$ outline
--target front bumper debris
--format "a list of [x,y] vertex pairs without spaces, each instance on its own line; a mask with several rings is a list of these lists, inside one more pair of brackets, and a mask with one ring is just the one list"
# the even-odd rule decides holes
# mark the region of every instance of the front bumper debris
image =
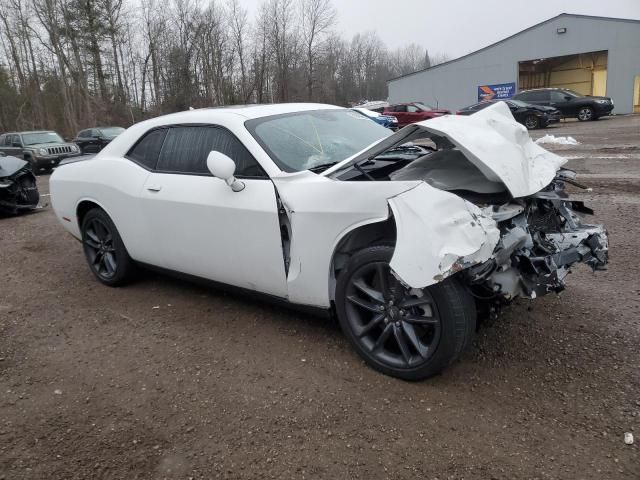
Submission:
[[501,236],[492,259],[469,269],[465,272],[468,283],[484,298],[500,297],[510,299],[519,296],[531,298],[563,290],[565,286],[565,278],[574,264],[583,263],[595,270],[605,270],[608,263],[609,240],[607,230],[601,225],[582,224],[577,212],[589,214],[594,213],[580,202],[570,199],[564,190],[564,181],[572,182],[573,178],[567,171],[561,171],[558,177],[547,189],[524,199],[520,199],[499,207],[489,207],[500,228]]

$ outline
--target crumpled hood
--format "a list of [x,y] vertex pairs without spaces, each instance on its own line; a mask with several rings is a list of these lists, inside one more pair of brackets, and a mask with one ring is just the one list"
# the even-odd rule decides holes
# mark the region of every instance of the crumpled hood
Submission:
[[0,156],[0,178],[8,177],[14,174],[26,166],[28,162],[13,156]]
[[331,176],[355,163],[375,156],[389,149],[403,144],[419,137],[424,137],[425,131],[437,136],[447,137],[490,181],[503,182],[513,197],[522,197],[534,194],[549,184],[555,176],[557,171],[567,160],[546,150],[533,142],[524,126],[515,121],[505,102],[498,102],[470,116],[448,115],[410,125],[354,156],[323,172],[324,176]]

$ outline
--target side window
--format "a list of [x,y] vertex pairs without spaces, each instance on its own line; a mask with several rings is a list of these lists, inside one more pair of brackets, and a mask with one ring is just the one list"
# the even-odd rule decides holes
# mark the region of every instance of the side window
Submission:
[[80,131],[78,135],[78,138],[84,138],[88,137],[88,131],[86,130],[82,131]]
[[540,90],[538,91],[534,91],[530,92],[530,95],[528,99],[531,101],[548,101],[549,99],[549,92],[545,90]]
[[6,142],[8,136],[6,135],[0,135],[0,146],[4,146],[6,145],[5,141]]
[[552,91],[551,94],[551,101],[554,102],[563,102],[567,101],[565,97],[566,96],[567,96],[564,92],[558,91]]
[[14,142],[16,144],[21,144],[21,141],[19,135],[10,135],[8,141],[8,145],[13,146]]
[[266,174],[254,158],[236,137],[224,128],[204,126],[182,126],[170,128],[160,155],[157,168],[159,171],[191,174],[210,175],[206,162],[209,153],[214,150],[225,154],[235,161],[236,167],[235,176],[242,177],[267,178]]
[[415,106],[411,105],[408,105],[406,108],[407,112],[412,113],[416,113],[420,111],[420,109]]
[[155,169],[161,149],[167,133],[167,129],[164,128],[150,131],[133,146],[127,154],[127,158],[132,160],[151,170]]
[[394,112],[400,112],[400,113],[408,111],[407,110],[407,106],[405,105],[394,105],[396,106],[392,106],[391,109]]

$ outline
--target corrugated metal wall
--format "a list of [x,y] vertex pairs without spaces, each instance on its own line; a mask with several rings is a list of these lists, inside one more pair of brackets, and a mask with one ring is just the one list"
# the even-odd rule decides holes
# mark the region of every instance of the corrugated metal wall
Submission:
[[[640,22],[570,15],[563,14],[477,52],[430,69],[389,81],[389,102],[421,101],[451,109],[458,109],[476,102],[478,87],[484,85],[519,82],[519,62],[593,52],[608,52],[606,63],[606,81],[603,73],[593,73],[590,80],[584,78],[585,85],[590,82],[592,92],[605,90],[607,95],[613,98],[615,105],[615,113],[631,113],[634,107],[634,78],[640,74]],[[554,81],[565,81],[561,73]],[[560,28],[566,29],[566,33],[557,34]],[[570,76],[570,82],[576,80],[577,75]]]

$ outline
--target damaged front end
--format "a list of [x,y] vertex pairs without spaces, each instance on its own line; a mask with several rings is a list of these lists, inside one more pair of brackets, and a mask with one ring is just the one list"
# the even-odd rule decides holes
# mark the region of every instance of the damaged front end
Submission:
[[423,182],[414,188],[388,199],[398,233],[391,266],[401,280],[413,288],[423,288],[458,273],[478,299],[508,300],[520,296],[531,298],[562,290],[571,265],[585,263],[595,270],[604,269],[608,261],[608,238],[604,226],[583,223],[578,214],[593,214],[591,210],[569,196],[565,189],[566,183],[585,188],[576,181],[574,172],[561,168],[567,160],[535,144],[525,128],[516,122],[504,102],[499,102],[471,116],[446,116],[408,126],[378,144],[333,168],[332,177],[345,181]]
[[602,226],[582,223],[578,213],[590,215],[594,213],[581,202],[572,199],[565,190],[565,183],[577,184],[574,171],[559,170],[554,180],[544,189],[532,195],[516,199],[504,204],[484,207],[483,213],[491,215],[498,225],[501,233],[501,238],[490,260],[467,269],[464,274],[467,281],[479,298],[500,298],[508,300],[518,296],[533,298],[549,293],[564,290],[565,280],[571,266],[578,263],[585,263],[595,270],[604,270],[608,262],[608,237],[606,229]]
[[38,206],[39,200],[39,194],[36,183],[36,178],[32,171],[29,163],[16,157],[6,156],[0,157],[0,214],[9,215],[14,215],[26,211],[34,210]]

